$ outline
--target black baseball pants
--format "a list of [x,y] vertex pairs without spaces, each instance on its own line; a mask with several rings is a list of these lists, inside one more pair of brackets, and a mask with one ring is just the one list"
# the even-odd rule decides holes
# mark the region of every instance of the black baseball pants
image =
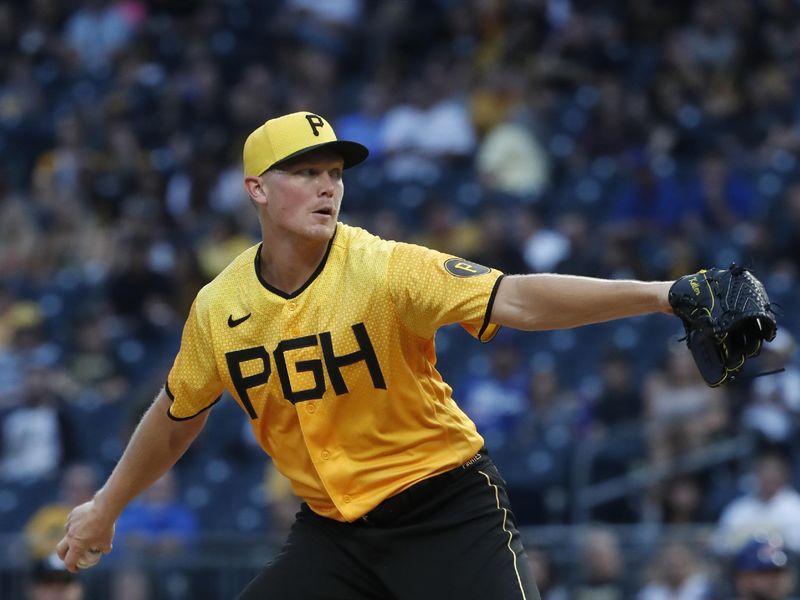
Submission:
[[353,523],[343,523],[316,515],[304,503],[293,525],[284,548],[242,592],[240,600],[540,600],[507,497],[504,481],[484,450],[463,466],[420,483],[383,503],[363,519]]

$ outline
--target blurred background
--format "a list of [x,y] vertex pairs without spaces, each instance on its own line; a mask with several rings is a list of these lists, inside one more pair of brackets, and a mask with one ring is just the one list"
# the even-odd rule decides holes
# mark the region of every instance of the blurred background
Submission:
[[752,267],[782,311],[778,335],[748,372],[786,370],[712,390],[703,384],[684,345],[679,320],[659,315],[564,331],[523,334],[506,330],[484,347],[455,326],[437,335],[441,370],[462,407],[473,417],[508,481],[512,500],[545,600],[789,598],[796,587],[794,553],[800,549],[799,324],[800,254],[800,3],[796,0],[323,0],[125,0],[26,0],[0,4],[0,598],[138,599],[232,598],[278,548],[299,502],[253,442],[245,416],[230,399],[217,404],[201,437],[179,464],[121,516],[113,553],[75,580],[51,556],[70,508],[90,497],[116,462],[135,424],[166,378],[190,303],[198,289],[259,236],[257,218],[242,188],[240,153],[245,136],[269,117],[300,109],[329,117],[340,136],[368,144],[371,160],[347,174],[342,220],[388,238],[416,242],[509,272],[557,272],[611,278],[665,279],[733,261]]

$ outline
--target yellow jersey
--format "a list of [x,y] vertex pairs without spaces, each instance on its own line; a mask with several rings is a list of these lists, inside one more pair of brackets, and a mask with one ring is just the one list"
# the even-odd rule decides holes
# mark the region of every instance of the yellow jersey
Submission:
[[416,245],[383,240],[362,229],[339,223],[320,266],[302,287],[290,295],[272,287],[260,276],[260,253],[266,251],[261,244],[248,249],[197,294],[184,328],[180,348],[167,379],[166,392],[172,400],[168,415],[176,420],[188,419],[211,407],[226,389],[250,418],[256,438],[277,467],[292,483],[293,489],[317,514],[343,521],[355,521],[383,501],[422,480],[461,465],[478,451],[484,442],[470,419],[458,407],[436,367],[434,336],[438,327],[458,322],[478,340],[489,341],[499,328],[488,320],[502,272]]

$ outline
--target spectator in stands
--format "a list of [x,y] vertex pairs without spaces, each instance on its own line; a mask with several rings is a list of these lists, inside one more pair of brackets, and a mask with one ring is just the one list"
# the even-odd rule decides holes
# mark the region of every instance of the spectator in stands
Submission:
[[745,86],[746,100],[749,104],[747,127],[745,131],[746,139],[757,144],[754,150],[755,157],[766,162],[783,153],[796,153],[800,147],[800,137],[794,124],[796,117],[795,95],[791,78],[784,67],[775,62],[766,62],[754,70],[747,79]]
[[24,388],[22,393],[23,403],[10,411],[0,423],[0,479],[8,482],[43,479],[53,477],[61,465],[71,460],[75,453],[62,390],[64,379],[61,373],[41,366],[31,366],[25,371]]
[[195,516],[181,501],[179,495],[179,483],[173,471],[169,471],[124,510],[116,524],[117,538],[123,551],[145,553],[149,555],[172,556],[182,551],[195,540],[198,532],[198,526]]
[[573,389],[561,383],[558,372],[554,366],[544,362],[527,371],[526,408],[517,418],[503,448],[497,450],[494,455],[502,468],[509,485],[510,493],[517,503],[516,516],[522,524],[540,524],[561,522],[566,506],[562,495],[568,484],[569,464],[576,427],[576,396]]
[[[622,80],[614,75],[609,75],[601,78],[597,85],[598,101],[586,118],[592,123],[583,129],[580,146],[591,159],[603,156],[617,157],[627,152],[634,152],[638,154],[644,143],[644,133],[647,129],[648,118],[647,103],[640,90],[624,86]],[[668,184],[669,180],[662,180],[661,183]]]
[[373,82],[364,86],[359,95],[358,108],[351,112],[346,113],[337,118],[334,125],[338,135],[343,139],[360,139],[369,150],[371,159],[380,160],[384,152],[382,135],[389,92],[381,82]]
[[796,348],[795,340],[787,330],[783,329],[778,332],[775,339],[763,349],[760,367],[764,372],[786,369],[766,377],[761,377],[753,380],[747,404],[742,412],[741,421],[745,430],[756,432],[761,440],[774,444],[792,444],[796,438],[798,417],[800,416],[800,369],[792,361]]
[[96,469],[93,465],[85,463],[73,463],[65,468],[61,480],[58,501],[45,505],[38,509],[25,525],[25,535],[30,554],[35,559],[44,559],[51,555],[54,547],[58,542],[63,534],[63,525],[70,511],[76,506],[91,499],[97,487],[98,477]]
[[157,334],[162,324],[153,321],[153,316],[149,308],[155,303],[165,302],[175,284],[171,280],[163,265],[159,264],[156,259],[157,255],[153,250],[157,246],[153,235],[142,232],[133,234],[129,237],[118,241],[123,250],[118,253],[107,280],[107,293],[113,308],[125,330],[135,336],[145,337]]
[[783,452],[770,448],[760,452],[755,462],[752,474],[754,488],[745,495],[733,501],[725,507],[720,517],[713,539],[714,549],[721,555],[731,555],[741,548],[748,538],[755,535],[777,535],[782,537],[787,548],[796,553],[800,548],[800,495],[790,483],[790,464]]
[[629,596],[624,583],[624,560],[619,540],[612,530],[597,527],[587,530],[581,541],[580,552],[581,576],[573,596],[574,600],[623,600]]
[[448,65],[432,61],[426,68],[422,78],[408,83],[405,101],[387,110],[382,140],[387,156],[385,166],[387,176],[394,181],[415,181],[432,183],[439,179],[442,168],[449,166],[466,166],[477,144],[476,134],[468,113],[464,98],[459,94],[458,65]]
[[4,152],[4,167],[8,168],[7,175],[9,182],[20,188],[28,187],[31,155],[38,151],[49,128],[43,124],[48,120],[42,118],[49,99],[37,80],[34,62],[17,51],[12,53],[2,61],[2,83],[0,93],[5,108],[0,114],[0,129],[6,137],[6,146],[14,148],[14,152]]
[[791,597],[795,582],[795,571],[783,542],[779,536],[757,537],[746,542],[736,555],[733,562],[735,590],[737,600],[785,600]]
[[537,210],[532,207],[528,207],[517,211],[515,227],[516,233],[527,271],[536,272],[553,272],[558,271],[557,265],[568,257],[571,251],[571,245],[570,240],[566,234],[554,227],[549,227]]
[[529,547],[526,551],[527,556],[532,568],[539,592],[541,600],[568,600],[569,596],[566,588],[562,585],[558,581],[552,561],[547,553],[544,549],[536,547]]
[[650,567],[651,572],[648,583],[640,590],[637,596],[637,600],[707,600],[713,587],[709,572],[696,552],[692,550],[688,544],[671,542],[664,544]]
[[577,399],[573,390],[561,384],[557,370],[551,366],[540,366],[528,374],[526,393],[527,407],[516,420],[511,438],[513,446],[519,449],[527,448],[534,444],[544,444],[552,448],[560,449],[568,445],[576,427],[577,417]]
[[726,231],[737,225],[748,225],[755,216],[758,203],[758,198],[754,189],[747,179],[733,169],[728,158],[721,149],[711,148],[700,158],[698,170],[690,182],[686,191],[688,205],[699,213],[704,230],[719,231]]
[[662,367],[647,376],[644,387],[645,416],[649,445],[649,460],[655,465],[660,465],[711,442],[724,431],[728,421],[724,391],[720,388],[710,389],[702,380],[690,354],[684,347],[675,344],[669,348]]
[[488,205],[481,210],[476,219],[476,224],[479,228],[480,244],[472,255],[474,259],[481,264],[491,264],[507,273],[521,273],[530,271],[525,262],[520,248],[521,242],[516,236],[515,225],[518,211],[510,212],[499,207]]
[[710,71],[730,66],[737,55],[739,41],[726,9],[726,3],[716,0],[712,0],[693,7],[692,21],[684,31],[684,41],[687,45],[687,49],[694,62]]
[[[178,481],[173,471],[169,471],[123,511],[116,525],[118,544],[115,548],[115,554],[124,558],[121,568],[117,569],[112,583],[113,597],[118,600],[149,600],[170,576],[170,560],[190,551],[199,534],[199,527],[193,512],[180,501]],[[151,564],[149,572],[140,567],[147,563]]]
[[117,370],[113,341],[106,323],[102,309],[97,306],[97,311],[74,324],[75,334],[75,341],[69,356],[69,373],[74,382],[82,388],[92,386],[105,379],[114,375]]
[[626,164],[629,173],[613,201],[612,211],[609,219],[611,228],[616,237],[636,239],[652,235],[660,236],[667,232],[676,230],[685,222],[690,213],[685,196],[674,173],[658,173],[653,163],[653,158],[639,149],[628,154]]
[[421,209],[422,223],[421,230],[413,237],[412,242],[458,256],[473,256],[480,250],[482,241],[481,231],[475,221],[460,214],[454,205],[443,198],[434,195],[427,197]]
[[35,302],[27,301],[17,301],[15,294],[9,286],[5,291],[0,287],[0,407],[9,408],[20,404],[25,381],[25,365],[45,360],[48,353],[40,343],[31,343],[30,330],[39,328],[42,321],[41,311]]
[[768,227],[772,240],[770,247],[770,260],[775,266],[782,265],[783,269],[791,270],[795,279],[800,275],[800,178],[788,184],[779,201],[774,204],[767,220]]
[[471,119],[479,136],[483,138],[490,131],[502,123],[519,118],[528,118],[532,105],[525,103],[525,80],[512,68],[504,64],[498,64],[493,68],[484,70],[479,74],[471,87],[469,103]]
[[224,267],[241,252],[253,244],[253,238],[239,230],[238,226],[231,217],[219,216],[204,240],[199,246],[197,250],[198,265],[204,277],[209,281],[221,272]]
[[[584,402],[582,418],[586,434],[598,444],[592,463],[591,473],[592,481],[597,482],[617,477],[641,460],[645,440],[641,428],[641,420],[643,400],[641,386],[637,384],[633,363],[627,353],[618,349],[612,349],[603,354],[600,366],[600,387],[598,395]],[[622,497],[594,508],[593,517],[611,523],[622,523],[634,521],[638,518],[634,504],[629,497]]]
[[522,357],[519,346],[519,337],[509,330],[502,330],[493,341],[494,347],[490,359],[488,372],[481,374],[474,374],[467,378],[460,386],[459,404],[480,429],[489,449],[497,449],[505,444],[517,422],[525,413],[528,406],[526,397],[527,375],[522,364]]
[[38,155],[34,167],[31,184],[38,197],[37,201],[49,204],[55,200],[47,193],[57,188],[62,196],[67,194],[73,202],[78,196],[91,192],[85,187],[92,181],[87,175],[99,161],[97,153],[87,142],[87,126],[83,118],[77,114],[67,113],[59,117],[53,127],[54,140],[49,147]]
[[62,561],[54,553],[46,557],[34,561],[29,572],[29,578],[26,596],[27,600],[84,600],[84,590],[83,585],[78,577],[67,570]]
[[93,73],[98,73],[109,65],[115,54],[123,48],[129,40],[137,23],[143,18],[144,7],[138,3],[128,2],[129,8],[132,4],[133,10],[124,10],[121,4],[107,0],[89,0],[67,20],[65,31],[65,40],[70,48],[75,51],[84,68]]
[[33,300],[22,300],[11,305],[8,312],[8,324],[10,328],[11,337],[8,346],[17,368],[20,373],[29,368],[49,367],[55,365],[60,358],[62,349],[55,344],[49,337],[46,328],[45,316],[39,303]]
[[306,47],[310,47],[341,59],[346,53],[348,46],[347,41],[353,37],[353,30],[360,20],[363,9],[363,0],[338,0],[322,3],[311,0],[287,0],[282,11],[285,21],[282,25]]
[[380,208],[372,215],[367,228],[383,239],[409,239],[409,235],[407,226],[398,210],[389,208]]
[[[586,276],[596,276],[603,273],[601,262],[601,255],[605,253],[607,242],[605,238],[599,235],[595,227],[590,223],[587,215],[577,211],[571,211],[561,214],[556,220],[556,233],[567,240],[567,249],[566,256],[560,257],[554,271]],[[603,248],[602,252],[598,252],[598,248]]]
[[675,477],[658,486],[660,505],[658,509],[658,520],[662,523],[673,526],[690,526],[709,521],[708,511],[704,503],[707,493],[706,485],[701,476],[686,475]]
[[616,349],[611,349],[604,354],[600,367],[601,383],[601,391],[591,404],[592,427],[597,431],[607,433],[613,437],[615,428],[638,422],[641,417],[643,409],[643,399],[641,389],[635,378],[635,369],[630,357],[626,352]]
[[549,183],[550,169],[549,158],[540,142],[526,124],[515,119],[510,119],[494,126],[481,141],[476,156],[476,165],[479,176],[487,189],[515,196],[526,202],[532,202],[537,200]]
[[[9,277],[15,273],[25,272],[27,264],[36,249],[41,235],[34,215],[30,209],[27,199],[20,195],[4,194],[0,188],[0,281]],[[10,288],[4,292],[0,286],[0,348],[9,341],[10,333],[10,325],[7,321],[10,315],[7,311],[12,304],[13,297]],[[0,187],[3,179],[0,175]]]

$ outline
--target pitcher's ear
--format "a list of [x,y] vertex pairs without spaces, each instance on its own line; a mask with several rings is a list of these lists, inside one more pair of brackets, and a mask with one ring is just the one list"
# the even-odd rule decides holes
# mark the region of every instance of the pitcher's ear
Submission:
[[262,177],[249,176],[244,179],[244,187],[253,202],[262,203],[266,201],[267,193],[267,188]]

